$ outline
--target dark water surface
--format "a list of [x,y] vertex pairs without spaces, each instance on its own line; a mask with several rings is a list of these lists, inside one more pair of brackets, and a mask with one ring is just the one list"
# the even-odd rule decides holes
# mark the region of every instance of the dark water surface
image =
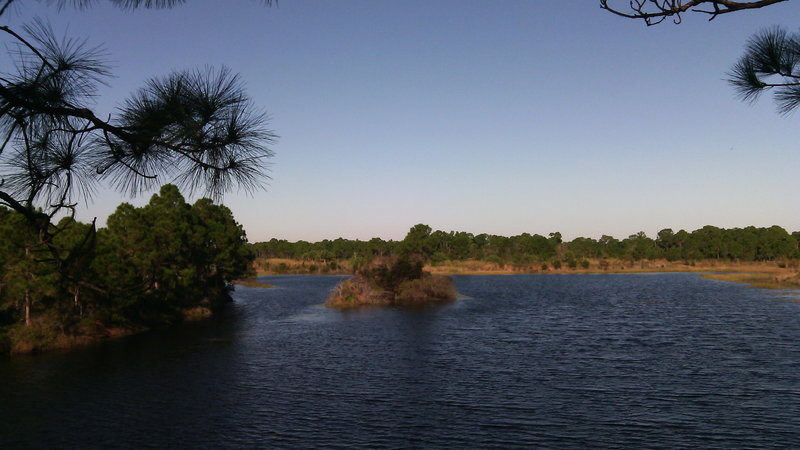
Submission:
[[341,277],[264,277],[275,289],[237,288],[235,305],[221,318],[67,353],[0,360],[0,447],[84,448],[89,447],[154,447],[158,448],[279,447],[500,448],[515,447],[618,448],[787,448],[800,446],[800,306],[796,295],[701,279],[693,274],[647,275],[456,276],[458,291],[468,297],[448,306],[422,310],[376,309],[346,312],[325,309],[319,304]]

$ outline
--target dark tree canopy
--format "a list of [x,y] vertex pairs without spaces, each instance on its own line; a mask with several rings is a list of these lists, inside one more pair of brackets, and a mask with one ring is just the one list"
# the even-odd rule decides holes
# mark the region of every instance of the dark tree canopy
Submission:
[[[169,182],[177,184],[187,192],[201,192],[215,199],[232,190],[252,191],[263,187],[268,179],[266,162],[273,154],[270,147],[276,137],[267,127],[267,115],[251,102],[239,77],[226,68],[202,68],[153,77],[121,104],[116,114],[105,115],[90,109],[99,86],[108,82],[111,73],[106,63],[106,51],[79,39],[58,37],[47,23],[37,20],[18,29],[2,23],[13,5],[23,5],[22,1],[0,0],[0,31],[11,65],[0,69],[0,206],[6,206],[25,217],[38,236],[38,244],[58,260],[66,249],[57,247],[55,236],[62,231],[52,220],[58,213],[73,212],[81,200],[88,201],[99,182],[106,182],[121,191],[136,195]],[[181,0],[109,0],[121,9],[164,8],[182,4]],[[58,7],[89,7],[95,2],[90,0],[53,0]],[[81,245],[93,242],[89,238],[75,241]],[[59,270],[69,270],[60,263]]]
[[[188,206],[175,185],[165,186],[146,208],[138,209],[123,204],[109,220],[109,229],[96,231],[94,225],[73,221],[74,210],[80,200],[87,200],[101,181],[134,196],[171,181],[190,193],[200,191],[215,199],[235,189],[250,191],[263,187],[268,178],[266,165],[275,136],[267,127],[267,115],[251,103],[238,76],[225,67],[186,70],[152,78],[120,105],[116,114],[106,115],[90,109],[99,86],[107,83],[111,75],[104,50],[76,38],[58,38],[47,23],[38,19],[18,29],[5,21],[12,6],[24,4],[21,0],[0,0],[0,35],[10,63],[0,69],[0,339],[4,320],[11,324],[20,321],[27,327],[58,326],[62,333],[80,333],[87,320],[114,323],[145,321],[160,322],[161,315],[175,316],[180,309],[197,306],[212,307],[225,298],[230,280],[247,274],[251,258],[244,234],[228,209],[206,199]],[[121,9],[166,8],[181,4],[182,0],[109,0]],[[91,7],[92,0],[52,1],[59,7]],[[73,212],[56,223],[55,216]]]
[[556,263],[603,258],[634,261],[663,258],[671,261],[713,259],[723,259],[745,261],[767,261],[800,257],[800,232],[793,234],[778,226],[763,228],[752,227],[727,229],[711,226],[692,231],[666,229],[660,230],[654,240],[641,231],[621,240],[604,234],[600,239],[580,237],[568,242],[563,240],[558,232],[550,233],[550,238],[537,234],[524,233],[514,236],[506,236],[435,230],[424,224],[418,224],[411,228],[403,241],[384,241],[376,237],[369,241],[347,240],[341,238],[313,243],[302,241],[294,243],[276,239],[252,244],[252,248],[257,258],[285,258],[311,261],[350,260],[350,267],[357,267],[360,259],[372,260],[375,256],[388,257],[405,257],[423,255],[428,263],[437,264],[446,261],[478,260],[527,267],[535,263]]
[[767,0],[749,1],[727,0],[600,0],[601,8],[623,17],[643,20],[649,26],[658,24],[670,17],[676,25],[682,21],[682,14],[688,12],[695,12],[709,15],[709,21],[720,15],[740,11],[759,8],[783,2],[788,0]]
[[[199,312],[210,314],[230,300],[231,281],[250,275],[253,257],[243,229],[234,219],[229,209],[204,197],[190,206],[174,185],[166,185],[141,209],[124,202],[108,219],[108,226],[95,233],[89,232],[93,227],[66,216],[57,223],[61,231],[52,238],[61,258],[51,258],[41,248],[38,232],[21,213],[0,207],[0,355],[12,350],[25,351],[24,346],[47,346],[53,336],[81,336],[101,334],[114,327],[132,329],[169,323]],[[4,335],[15,335],[10,350]],[[21,328],[33,330],[23,335],[18,335]],[[87,246],[86,239],[97,241]]]

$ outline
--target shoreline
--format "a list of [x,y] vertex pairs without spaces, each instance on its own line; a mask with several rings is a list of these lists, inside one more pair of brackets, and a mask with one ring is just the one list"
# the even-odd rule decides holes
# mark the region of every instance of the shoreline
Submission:
[[[565,263],[559,269],[549,265],[546,271],[533,264],[517,266],[474,260],[448,261],[437,264],[425,265],[424,270],[434,275],[510,275],[533,274],[555,275],[566,274],[602,274],[695,273],[705,278],[747,284],[758,288],[773,289],[800,289],[799,261],[795,260],[786,261],[744,262],[709,260],[702,260],[689,263],[663,260],[624,261],[618,260],[589,260],[589,268],[568,268]],[[353,275],[346,261],[336,261],[336,271],[307,271],[308,267],[320,267],[324,262],[281,259],[258,260],[255,266],[257,276],[272,275]],[[264,267],[276,267],[275,261],[279,261],[283,266],[281,271],[265,270]]]
[[700,274],[701,277],[708,279],[733,283],[746,284],[758,289],[789,290],[800,290],[800,274],[795,274],[788,276],[775,275],[771,273],[745,272],[732,272],[727,273],[722,273]]
[[[679,262],[663,260],[645,260],[637,261],[588,259],[588,267],[567,267],[567,262],[556,268],[550,262],[547,269],[542,269],[539,263],[513,264],[496,263],[480,260],[469,260],[447,261],[425,264],[424,270],[431,273],[452,275],[457,274],[495,274],[526,273],[641,273],[668,272],[707,272],[711,271],[732,272],[797,273],[800,269],[800,260],[774,261],[750,261],[744,262],[712,260],[700,260],[689,262]],[[317,270],[324,262],[309,260],[271,259],[258,259],[254,264],[256,275],[323,274],[352,274],[349,262],[345,260],[335,262],[336,270]],[[278,270],[273,269],[277,260],[284,265]]]
[[123,338],[147,333],[158,329],[171,327],[179,324],[198,322],[211,318],[214,314],[212,310],[204,306],[182,309],[180,319],[176,322],[152,326],[136,325],[128,327],[120,326],[100,326],[91,332],[87,331],[77,334],[58,333],[45,322],[39,321],[28,327],[18,324],[6,327],[0,335],[5,341],[0,343],[0,357],[9,358],[24,355],[34,355],[57,352],[67,352],[77,349]]

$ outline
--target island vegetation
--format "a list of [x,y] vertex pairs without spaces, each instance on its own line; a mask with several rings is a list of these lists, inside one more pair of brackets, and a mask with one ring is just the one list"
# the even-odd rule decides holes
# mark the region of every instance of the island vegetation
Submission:
[[434,275],[424,271],[422,261],[406,254],[393,258],[379,258],[357,269],[357,276],[346,280],[337,286],[326,301],[325,306],[342,309],[364,306],[419,306],[454,301],[457,295],[454,283],[450,277]]
[[[69,217],[64,218],[47,230],[54,238],[47,246],[39,240],[37,230],[18,212],[0,207],[0,353],[25,353],[63,347],[141,331],[181,321],[207,317],[231,300],[232,281],[251,274],[253,257],[243,229],[234,219],[228,208],[203,197],[190,206],[174,185],[165,185],[145,206],[138,208],[124,202],[108,219],[106,227],[95,231],[93,224],[81,223]],[[50,257],[53,247],[59,252],[59,258]]]

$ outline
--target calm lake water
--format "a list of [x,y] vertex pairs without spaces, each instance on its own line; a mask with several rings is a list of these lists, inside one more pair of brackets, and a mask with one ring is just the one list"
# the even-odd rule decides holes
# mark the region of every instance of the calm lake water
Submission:
[[684,274],[644,275],[543,275],[455,277],[458,289],[466,298],[442,307],[412,310],[390,308],[342,312],[321,307],[326,294],[342,277],[263,277],[274,289],[238,287],[233,307],[220,318],[66,353],[0,360],[0,447],[86,448],[143,447],[172,448],[267,447],[473,448],[544,447],[585,448],[787,448],[800,446],[800,306],[797,293],[759,290]]

